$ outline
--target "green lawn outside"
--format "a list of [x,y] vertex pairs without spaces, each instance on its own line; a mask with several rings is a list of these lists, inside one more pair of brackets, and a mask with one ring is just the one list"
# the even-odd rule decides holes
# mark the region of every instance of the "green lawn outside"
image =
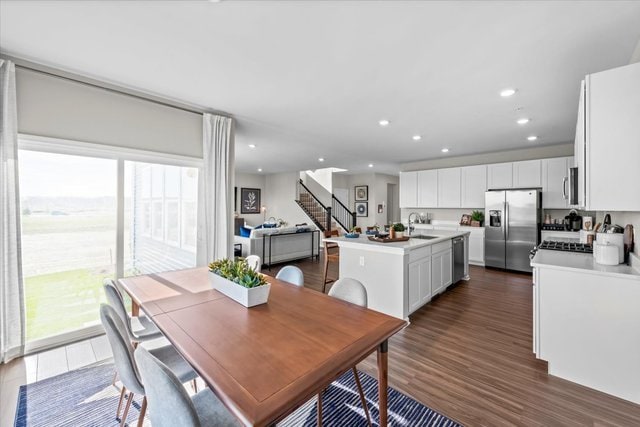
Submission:
[[25,278],[27,325],[27,341],[46,337],[97,324],[99,320],[99,304],[106,301],[102,287],[103,278],[114,276],[112,274],[89,269],[78,269],[69,271],[53,273]]

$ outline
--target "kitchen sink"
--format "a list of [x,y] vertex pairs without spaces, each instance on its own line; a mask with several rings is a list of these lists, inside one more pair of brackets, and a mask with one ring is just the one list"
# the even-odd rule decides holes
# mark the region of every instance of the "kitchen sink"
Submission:
[[422,239],[427,240],[436,239],[442,236],[436,236],[422,235],[418,235],[416,236],[410,236],[411,238]]

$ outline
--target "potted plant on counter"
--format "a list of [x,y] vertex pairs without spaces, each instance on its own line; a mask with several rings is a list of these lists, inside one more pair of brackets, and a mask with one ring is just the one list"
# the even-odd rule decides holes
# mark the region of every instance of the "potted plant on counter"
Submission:
[[394,223],[392,227],[395,233],[395,237],[398,238],[404,237],[405,226],[401,223]]
[[217,261],[211,262],[209,266],[212,287],[230,298],[246,307],[252,307],[267,302],[270,290],[270,284],[266,281],[265,276],[257,272],[248,265],[247,261],[243,258],[232,260],[226,258]]
[[471,226],[476,227],[481,227],[483,222],[484,222],[484,214],[482,211],[478,210],[473,210],[471,216]]

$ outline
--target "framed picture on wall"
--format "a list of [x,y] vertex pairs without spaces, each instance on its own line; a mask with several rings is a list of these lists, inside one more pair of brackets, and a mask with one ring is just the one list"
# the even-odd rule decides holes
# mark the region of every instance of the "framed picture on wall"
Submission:
[[368,187],[367,185],[363,185],[361,186],[355,186],[355,195],[354,200],[357,201],[367,201],[368,199]]
[[367,217],[368,215],[368,202],[355,202],[355,206],[356,216],[359,217]]
[[378,214],[382,214],[383,212],[383,204],[378,204],[378,207],[377,208]]
[[261,207],[261,190],[253,188],[241,188],[241,195],[240,199],[241,207],[241,214],[259,214]]

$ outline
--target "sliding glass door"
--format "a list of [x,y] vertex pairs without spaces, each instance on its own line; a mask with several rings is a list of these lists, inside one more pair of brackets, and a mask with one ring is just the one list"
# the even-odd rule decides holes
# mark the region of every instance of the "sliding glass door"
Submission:
[[102,282],[105,277],[114,278],[116,258],[116,204],[117,164],[115,160],[22,150],[19,155],[20,188],[22,219],[22,252],[26,307],[26,327],[27,341],[33,341],[95,325],[99,323],[98,308],[100,303],[104,301]]
[[[100,150],[38,144],[23,143],[19,155],[19,162],[22,232],[22,263],[25,289],[28,351],[63,343],[101,332],[99,321],[99,304],[105,301],[102,283],[105,278],[113,278],[193,267],[196,262],[198,168],[161,158],[161,162],[146,161],[152,155],[136,155],[132,157],[144,157],[145,161],[130,160],[131,154],[104,149]],[[118,211],[125,213],[118,222]]]

